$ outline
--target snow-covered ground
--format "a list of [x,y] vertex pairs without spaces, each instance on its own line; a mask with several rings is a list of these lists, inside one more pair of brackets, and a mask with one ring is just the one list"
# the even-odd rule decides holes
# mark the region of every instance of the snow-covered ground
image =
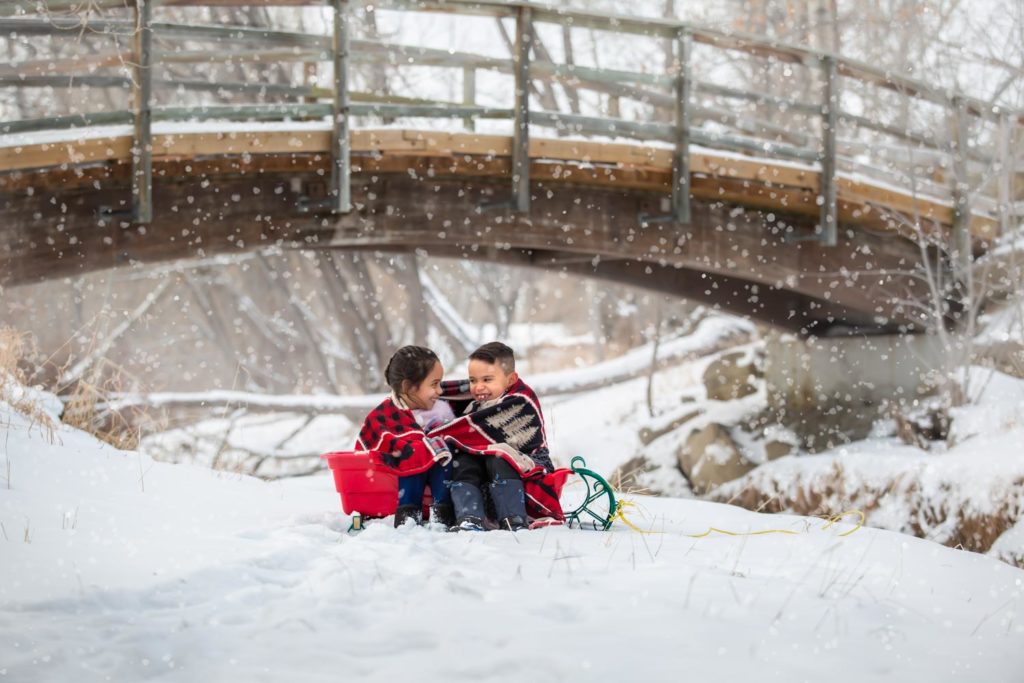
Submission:
[[[52,444],[41,427],[0,403],[0,523],[0,680],[25,681],[247,681],[504,680],[731,680],[741,676],[783,681],[1020,681],[1024,665],[1024,571],[987,557],[898,534],[863,528],[847,536],[852,520],[827,530],[818,519],[753,514],[737,508],[692,500],[638,498],[631,519],[655,533],[640,534],[619,523],[608,533],[557,528],[520,533],[447,534],[424,528],[394,529],[382,522],[350,537],[329,476],[268,482],[187,465],[171,465],[114,449],[68,427],[60,427]],[[802,533],[693,538],[710,527],[741,531],[782,528]],[[596,459],[611,457],[597,437],[584,446]],[[598,436],[605,421],[624,417],[594,414],[590,430]]]

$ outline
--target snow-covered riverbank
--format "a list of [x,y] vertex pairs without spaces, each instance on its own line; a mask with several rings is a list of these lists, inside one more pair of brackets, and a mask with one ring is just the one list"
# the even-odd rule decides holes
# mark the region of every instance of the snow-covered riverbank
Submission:
[[[379,523],[351,537],[328,476],[268,483],[187,465],[170,465],[113,449],[65,426],[51,444],[37,426],[5,405],[0,416],[5,479],[0,487],[0,681],[215,680],[391,681],[415,671],[418,680],[725,680],[743,676],[789,681],[1017,681],[1024,665],[1024,572],[990,558],[889,532],[863,528],[844,538],[852,523],[824,530],[819,519],[749,513],[732,507],[690,500],[633,498],[640,506],[631,517],[655,533],[642,535],[620,524],[607,533],[556,528],[523,533],[449,534]],[[781,527],[802,534],[690,538],[712,526],[739,532]]]

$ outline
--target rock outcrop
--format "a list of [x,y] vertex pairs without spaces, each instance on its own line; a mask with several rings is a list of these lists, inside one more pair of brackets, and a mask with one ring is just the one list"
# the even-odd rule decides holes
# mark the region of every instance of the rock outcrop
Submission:
[[723,401],[738,399],[752,394],[757,391],[757,382],[762,376],[753,355],[745,351],[735,351],[724,354],[709,364],[703,375],[703,382],[709,399]]
[[691,433],[678,451],[677,458],[680,469],[690,482],[694,492],[700,495],[710,492],[722,484],[740,477],[754,468],[755,464],[748,459],[734,441],[728,427],[718,423],[711,423]]

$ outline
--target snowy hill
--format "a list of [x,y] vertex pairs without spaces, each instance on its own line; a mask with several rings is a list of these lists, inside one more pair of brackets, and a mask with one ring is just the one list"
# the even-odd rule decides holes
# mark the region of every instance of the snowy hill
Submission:
[[[786,681],[1019,681],[1024,664],[1024,572],[993,559],[886,531],[841,524],[824,530],[821,520],[750,513],[733,507],[691,500],[639,498],[631,518],[654,533],[640,534],[619,523],[608,533],[557,528],[520,533],[446,534],[423,528],[394,529],[382,521],[351,537],[328,476],[267,483],[192,466],[157,463],[136,453],[121,452],[63,425],[51,441],[40,425],[0,403],[4,481],[0,483],[0,680],[25,681],[276,681],[393,681],[417,671],[416,680],[731,680],[741,677]],[[801,533],[732,537],[716,533],[696,539],[711,526],[734,531],[785,529]],[[52,412],[57,404],[43,394],[41,405]]]

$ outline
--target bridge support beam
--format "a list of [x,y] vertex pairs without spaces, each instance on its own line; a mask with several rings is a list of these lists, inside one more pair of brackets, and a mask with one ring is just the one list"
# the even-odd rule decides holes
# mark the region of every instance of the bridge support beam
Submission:
[[135,5],[136,15],[136,24],[134,36],[134,47],[136,64],[133,87],[134,95],[134,133],[132,153],[132,190],[131,219],[134,224],[149,224],[153,218],[152,195],[152,117],[151,104],[152,82],[152,40],[151,13],[153,0],[139,0]]
[[672,196],[672,207],[673,219],[678,223],[687,224],[691,222],[690,199],[690,164],[691,86],[691,67],[692,35],[690,30],[684,29],[678,32],[676,40],[677,70],[675,82],[675,147],[672,166],[673,177]]
[[332,157],[331,172],[331,210],[335,213],[348,213],[351,209],[351,155],[350,144],[348,74],[349,52],[349,41],[347,9],[348,0],[333,0],[333,43],[334,97],[332,111],[333,120],[331,153]]
[[517,11],[515,52],[514,59],[515,91],[513,135],[512,181],[513,185],[512,203],[515,211],[523,213],[530,211],[529,148],[529,127],[530,59],[529,55],[532,32],[532,9],[528,7],[519,7]]
[[819,201],[821,202],[820,219],[821,228],[820,241],[823,246],[836,246],[838,237],[837,190],[835,182],[836,168],[836,144],[839,104],[836,59],[830,55],[822,57],[821,64],[823,70],[824,90],[822,106],[822,144],[820,162],[821,168]]

